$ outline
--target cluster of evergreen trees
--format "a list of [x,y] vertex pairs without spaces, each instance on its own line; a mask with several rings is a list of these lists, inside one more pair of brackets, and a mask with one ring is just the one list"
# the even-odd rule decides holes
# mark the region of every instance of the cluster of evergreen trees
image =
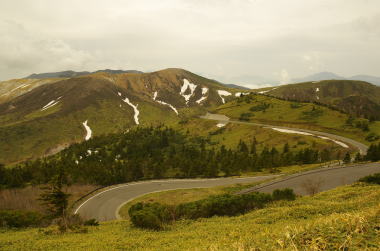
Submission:
[[242,172],[253,171],[260,171],[264,169],[275,169],[276,167],[297,164],[307,164],[330,160],[330,155],[328,151],[321,152],[308,148],[297,151],[290,151],[288,143],[280,151],[274,148],[265,147],[261,152],[257,152],[257,143],[254,138],[250,144],[240,141],[236,150],[228,149],[224,146],[214,146],[206,138],[194,137],[169,128],[157,127],[148,128],[137,128],[126,133],[101,136],[79,144],[75,144],[55,155],[50,157],[27,162],[13,168],[0,167],[0,187],[18,187],[27,184],[46,184],[63,168],[68,175],[69,182],[75,183],[107,185],[145,179],[197,177],[213,177],[237,175]]
[[380,143],[376,144],[371,144],[367,152],[367,155],[365,157],[366,160],[375,162],[376,161],[380,161]]

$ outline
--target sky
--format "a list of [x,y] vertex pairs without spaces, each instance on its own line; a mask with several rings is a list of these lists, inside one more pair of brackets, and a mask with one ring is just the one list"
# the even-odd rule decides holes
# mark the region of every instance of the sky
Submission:
[[67,70],[90,71],[109,68],[114,69],[153,71],[171,67],[182,68],[225,83],[241,84],[250,87],[259,87],[266,83],[272,82],[287,83],[293,78],[301,77],[323,71],[330,71],[346,77],[359,74],[380,76],[380,0],[197,0],[64,0],[0,0],[0,80],[24,77],[32,73],[50,72]]

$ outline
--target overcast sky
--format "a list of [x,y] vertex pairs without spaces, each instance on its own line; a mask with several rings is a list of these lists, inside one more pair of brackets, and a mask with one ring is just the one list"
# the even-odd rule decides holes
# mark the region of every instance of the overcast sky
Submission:
[[345,76],[360,74],[380,75],[380,0],[107,0],[0,0],[0,80],[23,77],[32,73],[36,73],[67,70],[130,69],[152,71],[170,67],[184,68],[193,72],[228,83],[259,85],[267,79],[277,80],[284,83],[295,77],[300,77],[323,71],[330,71]]

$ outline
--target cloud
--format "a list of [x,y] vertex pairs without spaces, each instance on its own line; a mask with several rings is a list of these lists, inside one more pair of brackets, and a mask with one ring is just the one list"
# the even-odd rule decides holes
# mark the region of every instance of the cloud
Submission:
[[0,79],[24,76],[34,72],[43,72],[72,69],[77,70],[94,70],[104,68],[136,69],[145,71],[156,70],[168,67],[181,67],[224,82],[236,81],[253,85],[269,82],[261,79],[275,79],[284,81],[288,78],[282,69],[294,76],[302,76],[322,70],[334,71],[341,75],[369,74],[378,75],[378,66],[380,62],[379,14],[380,4],[379,0],[337,0],[331,1],[305,0],[254,0],[115,0],[111,1],[91,0],[68,0],[64,2],[56,0],[2,0],[0,12],[0,31],[2,35],[0,42]]
[[47,71],[56,71],[69,68],[75,69],[79,69],[89,61],[92,57],[89,53],[82,51],[73,49],[70,45],[61,40],[41,36],[38,32],[29,30],[19,23],[10,21],[0,21],[0,31],[3,35],[0,41],[0,56],[1,60],[0,71],[0,76],[5,78],[18,77],[24,77],[24,76],[34,72]]

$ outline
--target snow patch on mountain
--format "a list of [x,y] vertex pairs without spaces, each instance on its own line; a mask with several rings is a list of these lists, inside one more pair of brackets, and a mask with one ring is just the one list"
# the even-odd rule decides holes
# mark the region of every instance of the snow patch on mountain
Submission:
[[203,95],[207,94],[209,89],[205,87],[203,87],[202,90],[202,97],[195,102],[199,104],[202,102],[207,99],[207,98],[208,97]]
[[219,90],[217,91],[219,95],[222,100],[222,101],[224,105],[225,101],[223,97],[221,96],[228,96],[233,95],[229,92],[224,90]]
[[273,130],[285,133],[295,134],[299,134],[304,135],[313,136],[313,134],[305,132],[293,130],[278,128],[272,128]]
[[22,85],[21,85],[9,91],[8,92],[1,95],[0,96],[10,95],[11,93],[19,89],[25,88],[31,84],[24,84]]
[[[195,90],[197,86],[197,85],[194,84],[190,82],[186,79],[184,79],[183,82],[183,84],[181,88],[180,95],[184,97],[186,101],[186,103],[187,105],[190,99],[192,95],[193,96]],[[185,95],[184,93],[186,92],[189,87],[190,91],[190,94]]]
[[82,123],[86,130],[86,134],[85,139],[86,141],[90,139],[92,136],[92,131],[90,127],[88,125],[88,120],[86,120],[86,121]]
[[134,119],[136,124],[139,125],[139,119],[138,117],[140,112],[139,111],[137,107],[138,107],[138,104],[135,105],[131,103],[129,99],[126,97],[123,101],[129,105],[134,109]]
[[179,114],[176,108],[170,104],[167,103],[163,101],[157,100],[157,97],[158,93],[156,90],[153,95],[153,100],[163,105],[166,105],[170,107],[177,115]]
[[268,92],[272,91],[278,88],[279,87],[274,87],[276,88],[273,88],[269,90],[262,91],[258,92],[260,94],[264,94]]
[[319,138],[332,141],[337,144],[345,148],[349,148],[350,147],[346,144],[342,142],[326,137],[322,136],[318,136]]
[[51,101],[42,108],[41,111],[43,111],[52,107],[59,103],[59,100],[62,98],[60,97],[58,98],[56,99],[58,100],[53,100]]

